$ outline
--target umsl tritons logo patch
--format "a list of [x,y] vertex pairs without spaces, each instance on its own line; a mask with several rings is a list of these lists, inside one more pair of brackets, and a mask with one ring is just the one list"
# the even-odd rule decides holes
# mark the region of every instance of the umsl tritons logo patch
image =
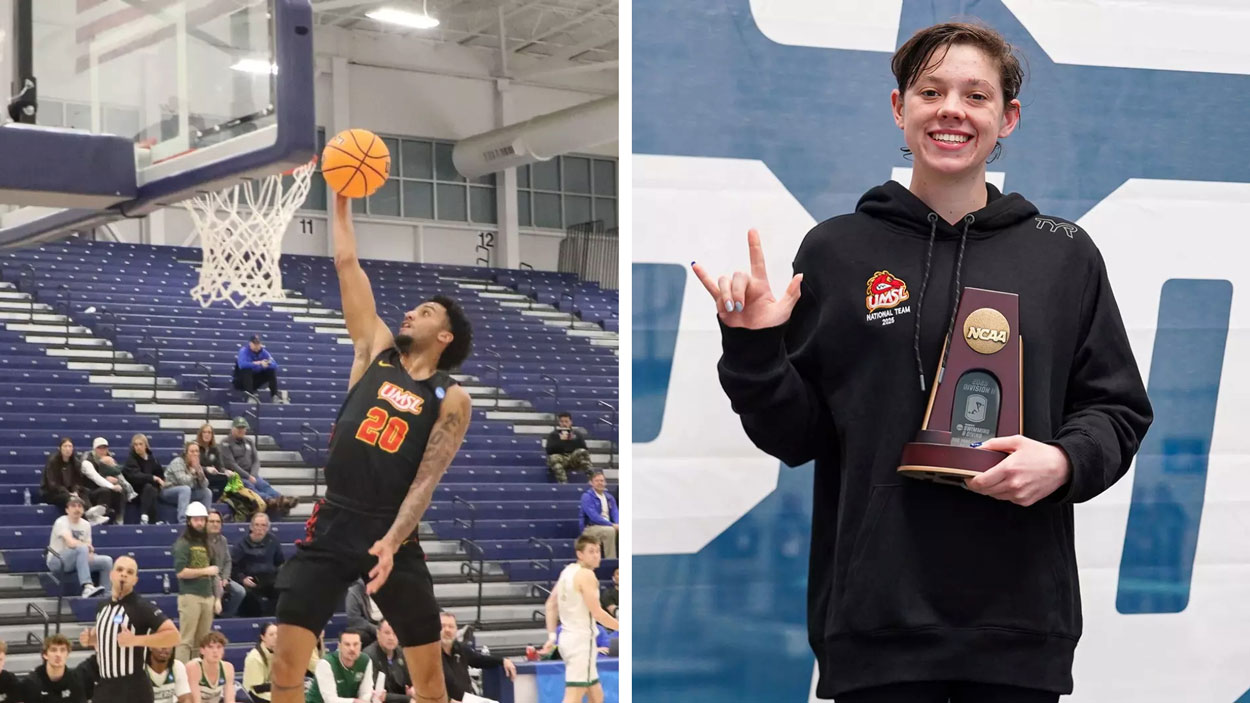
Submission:
[[867,309],[866,322],[877,322],[883,327],[894,323],[897,316],[910,312],[910,305],[901,305],[910,298],[906,282],[890,274],[886,269],[875,273],[867,280],[865,304]]
[[880,309],[887,309],[892,308],[909,299],[909,293],[905,282],[886,271],[877,271],[867,282],[866,307],[870,313]]
[[425,399],[390,382],[384,382],[379,391],[378,398],[386,400],[397,410],[414,414],[421,414]]

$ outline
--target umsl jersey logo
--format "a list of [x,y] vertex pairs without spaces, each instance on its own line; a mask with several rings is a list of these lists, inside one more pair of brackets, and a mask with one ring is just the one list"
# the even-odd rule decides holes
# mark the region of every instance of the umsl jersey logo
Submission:
[[384,382],[379,391],[378,398],[386,400],[397,410],[414,414],[421,414],[423,407],[424,401],[421,397],[390,382]]
[[886,271],[877,271],[867,282],[866,306],[868,311],[872,312],[879,309],[886,309],[893,308],[910,298],[905,282]]

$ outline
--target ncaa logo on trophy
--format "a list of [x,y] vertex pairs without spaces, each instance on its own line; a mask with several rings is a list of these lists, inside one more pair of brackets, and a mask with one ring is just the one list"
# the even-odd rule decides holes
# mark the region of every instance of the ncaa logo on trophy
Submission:
[[1022,409],[1022,340],[1019,334],[1019,307],[1017,294],[968,287],[961,296],[954,329],[959,339],[946,339],[936,381],[932,386],[923,424],[914,441],[904,446],[898,472],[912,478],[962,486],[966,480],[997,465],[1008,454],[973,447],[993,437],[1020,434]]

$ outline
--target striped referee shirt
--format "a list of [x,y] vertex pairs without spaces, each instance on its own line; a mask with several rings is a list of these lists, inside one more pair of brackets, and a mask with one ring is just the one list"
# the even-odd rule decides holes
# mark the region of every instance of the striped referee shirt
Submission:
[[147,647],[123,647],[117,644],[118,633],[131,628],[137,636],[155,633],[168,618],[159,608],[133,591],[117,601],[105,600],[99,605],[95,620],[97,639],[96,647],[100,681],[106,680],[145,675]]

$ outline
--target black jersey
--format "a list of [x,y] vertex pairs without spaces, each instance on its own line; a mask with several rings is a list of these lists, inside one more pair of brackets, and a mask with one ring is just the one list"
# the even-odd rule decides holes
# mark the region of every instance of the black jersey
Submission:
[[423,380],[414,380],[402,366],[399,351],[392,347],[378,354],[345,399],[335,423],[325,470],[328,502],[350,510],[378,515],[395,514],[413,482],[447,389],[458,382],[442,370]]

